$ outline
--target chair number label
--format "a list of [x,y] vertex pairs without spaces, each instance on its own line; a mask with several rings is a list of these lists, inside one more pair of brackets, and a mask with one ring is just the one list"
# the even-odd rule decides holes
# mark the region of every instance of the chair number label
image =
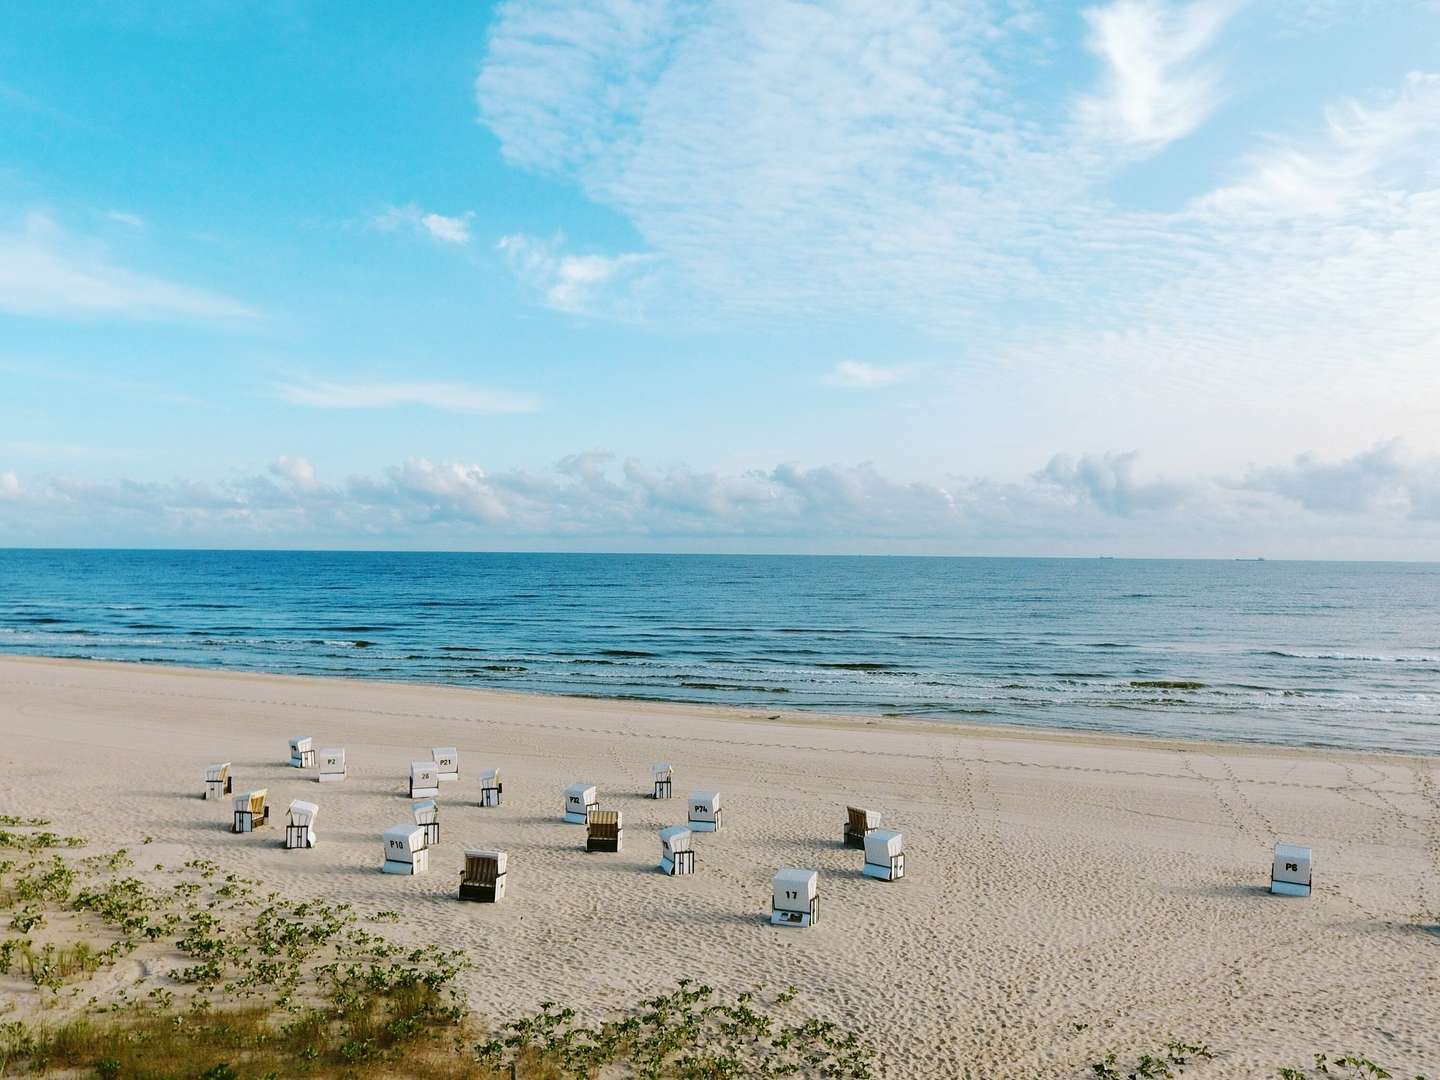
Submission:
[[1284,865],[1286,870],[1292,872],[1298,872],[1298,863],[1288,862]]

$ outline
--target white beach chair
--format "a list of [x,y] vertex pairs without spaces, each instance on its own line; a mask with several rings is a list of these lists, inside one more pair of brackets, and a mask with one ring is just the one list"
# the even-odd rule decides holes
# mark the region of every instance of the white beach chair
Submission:
[[721,826],[722,813],[720,803],[720,793],[716,791],[695,791],[690,793],[688,807],[688,823],[692,832],[717,832]]
[[407,824],[391,827],[383,835],[385,858],[382,871],[389,874],[414,875],[427,872],[429,852],[425,842],[424,828],[415,825]]
[[438,804],[433,798],[414,802],[411,807],[414,823],[425,831],[426,846],[433,846],[439,843],[440,837],[440,826],[438,818]]
[[674,876],[693,874],[695,870],[695,853],[692,846],[692,837],[691,830],[684,826],[672,826],[660,830],[661,852],[659,867],[664,873]]
[[437,747],[432,749],[432,757],[437,769],[438,778],[441,783],[459,780],[459,761],[458,750],[453,747]]
[[346,777],[345,748],[321,748],[318,757],[319,770],[317,778],[319,782],[336,782],[343,781]]
[[791,868],[784,868],[775,874],[773,881],[771,925],[799,927],[803,928],[811,926],[818,917],[818,873],[814,870]]
[[1270,893],[1278,895],[1306,897],[1312,894],[1312,869],[1313,865],[1311,848],[1287,843],[1276,843],[1273,854]]
[[266,803],[268,789],[258,789],[233,796],[233,822],[232,831],[236,833],[248,833],[268,822],[268,807]]
[[232,778],[230,774],[231,762],[224,762],[207,766],[206,772],[204,797],[208,800],[220,799],[232,794]]
[[436,763],[432,761],[413,761],[410,766],[409,797],[413,799],[435,797],[439,792],[439,783]]
[[290,738],[290,757],[289,764],[296,768],[314,768],[316,761],[316,757],[313,745],[313,738],[309,736]]
[[564,795],[565,800],[564,819],[568,824],[586,824],[590,812],[597,804],[595,784],[574,783],[566,788]]
[[651,766],[652,780],[652,798],[658,800],[671,798],[673,794],[673,777],[672,768],[669,763],[656,763]]
[[869,810],[852,806],[847,806],[847,820],[844,827],[843,841],[846,847],[864,848],[867,834],[880,826],[881,819],[879,813]]
[[467,850],[459,893],[460,900],[495,903],[504,898],[507,867],[507,853],[502,851],[484,850]]
[[494,807],[500,805],[503,791],[503,786],[498,768],[490,768],[482,771],[480,777],[480,807]]
[[620,811],[593,807],[588,814],[586,848],[586,852],[602,852],[619,853],[623,848],[623,832],[622,815]]
[[289,806],[285,843],[286,849],[313,848],[317,842],[313,825],[319,809],[317,804],[300,800],[293,800]]
[[899,880],[904,874],[903,833],[894,830],[874,829],[867,833],[864,840],[864,858],[863,875],[880,880],[889,881]]

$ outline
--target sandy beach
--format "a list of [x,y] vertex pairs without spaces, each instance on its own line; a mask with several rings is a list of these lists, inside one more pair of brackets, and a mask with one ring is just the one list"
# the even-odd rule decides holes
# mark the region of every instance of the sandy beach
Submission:
[[[1209,1044],[1219,1056],[1186,1076],[1259,1078],[1324,1050],[1365,1053],[1405,1074],[1440,1070],[1440,767],[1433,758],[1232,745],[517,695],[452,688],[0,657],[0,811],[44,815],[98,845],[133,846],[149,834],[146,861],[210,858],[291,894],[401,911],[395,937],[463,947],[477,963],[462,978],[475,1010],[498,1021],[553,999],[597,1016],[690,976],[727,989],[796,985],[815,1014],[845,1022],[876,1043],[882,1076],[1075,1077],[1108,1052],[1151,1052],[1171,1037]],[[380,873],[380,832],[408,819],[407,763],[441,744],[460,748],[462,780],[442,788],[442,838],[428,875],[402,879]],[[243,837],[228,833],[229,806],[198,799],[207,762],[232,760],[237,788],[268,786],[275,816],[296,796],[321,804],[316,850],[282,851],[283,828]],[[860,854],[839,844],[846,803],[870,806],[906,835],[907,878],[892,885],[862,878]],[[724,830],[697,838],[697,876],[672,880],[656,872],[659,828],[685,819],[685,792],[716,787],[724,794]],[[562,788],[578,779],[596,783],[602,804],[624,811],[625,851],[586,855],[583,829],[561,823]],[[822,919],[805,932],[768,926],[770,876],[782,865],[819,870]],[[497,906],[456,902],[462,849],[481,845],[509,851],[509,897]],[[1270,849],[1280,839],[1314,846],[1317,890],[1306,900],[1267,895]],[[285,764],[292,735],[347,748],[349,779],[331,786]],[[506,785],[501,808],[478,808],[478,772],[499,765]],[[674,762],[676,800],[646,799],[653,760]]]

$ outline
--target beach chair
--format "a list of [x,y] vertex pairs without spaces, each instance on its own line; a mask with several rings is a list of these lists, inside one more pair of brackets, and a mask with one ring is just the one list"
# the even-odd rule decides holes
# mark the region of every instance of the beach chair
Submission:
[[436,763],[432,761],[413,761],[410,766],[409,797],[413,799],[433,797],[439,795],[439,783]]
[[623,847],[623,832],[621,811],[609,810],[596,807],[591,809],[588,817],[586,847],[587,852],[620,852]]
[[466,850],[465,861],[459,892],[460,900],[487,903],[499,902],[504,896],[506,879],[507,853],[502,851],[480,850]]
[[695,873],[695,853],[692,847],[692,837],[691,830],[684,826],[671,826],[660,831],[661,855],[659,866],[663,873],[673,876],[686,875]]
[[1311,895],[1312,887],[1312,848],[1285,843],[1276,843],[1274,850],[1272,865],[1270,892],[1277,895],[1304,897]]
[[720,829],[722,814],[720,803],[720,795],[718,791],[697,791],[689,793],[688,822],[691,832],[715,832]]
[[436,767],[439,781],[443,783],[459,780],[459,763],[458,750],[453,747],[437,747],[432,749],[432,757]]
[[890,881],[898,880],[904,876],[903,833],[894,830],[874,829],[865,835],[863,875],[879,880]]
[[266,803],[268,789],[258,789],[233,796],[233,824],[232,831],[236,833],[248,833],[268,822],[268,807]]
[[305,736],[289,739],[290,753],[289,765],[296,768],[313,768],[317,762],[312,737]]
[[593,784],[577,783],[565,788],[565,802],[564,821],[573,824],[586,824],[591,810],[597,804],[596,789]]
[[847,819],[844,829],[843,840],[845,846],[864,849],[866,835],[879,826],[881,818],[878,812],[847,805]]
[[669,763],[656,763],[651,766],[652,780],[652,798],[658,800],[671,798],[673,793],[673,783],[672,768]]
[[784,868],[775,874],[773,881],[771,925],[807,928],[818,919],[818,873],[814,870],[791,868]]
[[346,777],[345,749],[341,748],[321,748],[318,757],[319,770],[317,778],[319,782],[336,782],[343,781]]
[[293,800],[289,806],[285,842],[286,849],[314,848],[316,841],[314,823],[319,808],[317,804],[300,800]]
[[216,800],[232,794],[232,778],[230,774],[231,762],[208,765],[206,770],[204,798],[208,800]]
[[426,799],[412,803],[412,814],[415,824],[423,829],[427,846],[433,846],[439,843],[440,837],[440,825],[438,819],[438,803],[433,799]]
[[491,768],[482,771],[480,779],[480,807],[494,807],[500,805],[503,788],[498,768]]
[[385,860],[382,869],[387,874],[416,875],[427,871],[429,852],[425,842],[425,833],[422,827],[410,824],[393,826],[383,834]]

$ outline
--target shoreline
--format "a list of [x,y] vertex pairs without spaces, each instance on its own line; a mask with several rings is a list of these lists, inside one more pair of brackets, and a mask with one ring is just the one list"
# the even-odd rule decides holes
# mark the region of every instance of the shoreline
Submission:
[[[859,1032],[877,1047],[877,1077],[1080,1077],[1107,1054],[1155,1053],[1169,1037],[1210,1044],[1218,1058],[1185,1071],[1199,1080],[1248,1080],[1335,1050],[1368,1054],[1397,1074],[1434,1073],[1440,1050],[1440,757],[1185,741],[920,721],[884,721],[541,695],[413,683],[245,673],[185,667],[2,656],[0,668],[0,812],[49,816],[58,831],[90,837],[93,851],[129,847],[142,879],[150,866],[209,859],[292,899],[351,903],[360,913],[399,910],[398,943],[462,948],[478,962],[458,984],[477,1015],[499,1022],[555,1000],[592,1022],[693,977],[725,993],[798,986],[806,1012]],[[447,745],[460,748],[461,781],[441,787],[442,833],[427,874],[402,878],[381,873],[381,832],[409,817],[408,762]],[[862,877],[859,853],[839,843],[846,804],[869,807],[905,835],[906,877],[891,884]],[[685,791],[722,790],[725,828],[697,838],[697,874],[672,879],[657,872],[659,828],[685,820]],[[598,785],[601,804],[624,813],[623,851],[586,854],[583,829],[560,821],[562,789],[580,779]],[[255,835],[231,834],[228,806],[199,799],[206,764],[231,760],[237,791],[268,787],[273,824]],[[786,865],[819,871],[822,919],[804,931],[769,926],[770,879]],[[508,896],[498,905],[458,903],[455,889],[464,849],[501,848],[510,854]],[[1314,847],[1316,892],[1302,901],[1267,895],[1271,847],[1280,840]],[[331,785],[288,765],[287,739],[304,734],[347,749],[348,779]],[[318,801],[317,847],[295,853],[279,844],[290,799]],[[649,799],[649,764],[672,761],[678,800]],[[479,808],[477,774],[490,765],[503,770],[504,804]]]
[[1136,746],[1179,751],[1191,748],[1210,750],[1296,751],[1355,757],[1360,760],[1375,758],[1411,759],[1440,756],[1440,749],[1433,754],[1395,749],[1363,749],[1327,743],[1308,743],[1159,735],[1071,726],[978,721],[932,717],[902,717],[878,713],[792,709],[765,709],[742,705],[701,703],[672,699],[570,694],[538,690],[510,690],[420,679],[402,680],[374,677],[358,673],[346,675],[317,675],[137,660],[105,660],[0,652],[0,665],[32,663],[38,666],[92,666],[98,668],[136,669],[227,678],[403,688],[420,688],[501,701],[556,701],[646,712],[680,711],[692,716],[746,723],[772,723],[795,727],[860,728],[870,731],[908,731],[923,729],[937,735],[945,731],[1024,740],[1074,739],[1086,746]]

